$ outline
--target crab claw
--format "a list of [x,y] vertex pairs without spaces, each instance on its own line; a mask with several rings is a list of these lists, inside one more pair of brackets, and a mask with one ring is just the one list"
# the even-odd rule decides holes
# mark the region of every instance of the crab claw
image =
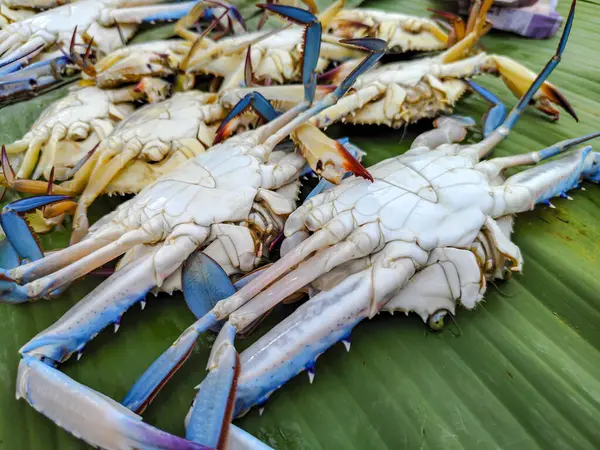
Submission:
[[23,214],[47,205],[72,199],[71,197],[62,195],[52,195],[50,196],[37,196],[18,200],[5,205],[0,216],[0,224],[6,235],[6,237],[18,254],[24,259],[31,261],[39,259],[43,257],[42,251],[26,220],[23,218]]
[[213,145],[221,142],[229,137],[233,132],[238,123],[232,119],[239,116],[252,107],[261,117],[267,121],[273,120],[278,114],[266,98],[261,94],[257,92],[251,92],[243,97],[233,108],[216,131]]
[[299,148],[307,162],[315,173],[332,183],[338,184],[346,172],[351,172],[355,175],[373,181],[372,176],[350,152],[341,144],[337,141],[331,139],[312,124],[306,123],[299,126],[292,135],[292,138]]
[[[506,85],[512,92],[518,98],[522,97],[538,75],[521,64],[505,56],[494,55],[493,59],[497,70]],[[554,85],[547,81],[545,81],[533,97],[533,106],[542,112],[550,116],[551,120],[558,120],[560,115],[559,110],[553,104],[561,107],[578,122],[579,120],[574,110],[566,98]]]
[[92,78],[96,76],[96,71],[93,62],[90,57],[93,44],[93,38],[89,43],[86,51],[83,56],[76,50],[77,26],[75,26],[71,39],[69,47],[69,53],[66,52],[58,42],[57,46],[61,52],[80,68],[84,73]]
[[[355,160],[360,161],[366,153],[350,141],[347,137],[337,139],[338,144],[344,147],[344,149],[350,153]],[[305,202],[311,198],[333,187],[335,185],[324,178],[321,178],[317,184],[307,195],[302,202]],[[313,173],[313,171],[308,164],[307,164],[301,174],[303,176]],[[343,179],[353,175],[353,172],[347,172],[341,177]],[[283,241],[284,235],[282,232],[281,238]],[[238,288],[238,283],[236,283],[236,288]]]
[[277,14],[297,24],[306,26],[304,34],[304,47],[302,73],[302,81],[305,88],[305,98],[310,104],[314,99],[317,79],[314,70],[317,64],[320,52],[322,28],[321,24],[316,16],[308,11],[289,6],[274,4],[258,4],[257,7]]
[[[2,171],[4,176],[0,183],[13,189],[19,192],[41,195],[46,194],[48,190],[49,183],[45,181],[23,179],[16,177],[15,173],[9,161],[5,146],[3,144],[0,158],[1,160]],[[72,192],[59,186],[54,186],[53,189],[54,193],[64,195],[70,195]]]

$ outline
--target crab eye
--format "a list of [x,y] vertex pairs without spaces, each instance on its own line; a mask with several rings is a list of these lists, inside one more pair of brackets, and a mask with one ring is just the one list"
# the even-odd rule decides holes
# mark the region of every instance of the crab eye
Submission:
[[446,316],[451,313],[446,309],[439,309],[429,316],[427,321],[428,325],[432,330],[436,331],[440,331],[444,326],[444,320]]

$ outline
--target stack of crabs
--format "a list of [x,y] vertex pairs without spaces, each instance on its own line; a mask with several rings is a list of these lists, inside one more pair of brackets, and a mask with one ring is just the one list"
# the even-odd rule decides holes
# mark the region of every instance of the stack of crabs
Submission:
[[[531,153],[485,160],[507,136],[529,104],[558,120],[557,104],[577,119],[569,103],[547,79],[564,52],[576,9],[574,0],[557,50],[538,76],[511,59],[479,50],[478,41],[490,28],[485,19],[491,0],[476,1],[467,20],[437,12],[449,25],[429,19],[364,9],[347,9],[341,0],[319,14],[312,1],[306,1],[307,10],[287,2],[257,5],[264,11],[257,31],[250,32],[236,8],[216,0],[167,4],[154,0],[80,0],[70,3],[46,1],[38,13],[17,0],[4,0],[0,6],[0,97],[12,103],[55,87],[81,74],[81,82],[43,112],[26,136],[2,148],[2,185],[31,195],[5,205],[0,220],[6,237],[0,247],[0,301],[13,304],[58,296],[74,281],[121,257],[113,273],[55,323],[22,346],[16,395],[78,438],[105,449],[260,449],[269,447],[231,423],[301,371],[312,373],[316,358],[340,340],[348,346],[351,330],[362,320],[383,311],[415,312],[435,330],[461,305],[471,310],[483,299],[487,282],[522,269],[521,251],[511,241],[513,215],[566,192],[583,180],[600,182],[600,155],[587,146],[569,151],[600,133],[574,138]],[[196,320],[141,376],[120,404],[59,372],[58,367],[110,324],[119,325],[122,314],[150,292],[182,290]],[[188,357],[201,333],[218,332],[204,377],[186,420],[186,438],[174,436],[143,422],[140,414]],[[409,151],[365,169],[359,161],[363,153],[346,139],[332,140],[321,130],[337,121],[399,128],[425,118],[435,118],[435,128],[417,137]],[[483,122],[483,141],[460,145],[475,120],[449,114],[466,91],[475,91],[493,104]],[[235,350],[234,337],[251,329],[278,303],[309,298],[241,354]],[[178,38],[125,46],[142,23],[175,19]],[[71,246],[44,255],[34,233],[47,232],[72,214]],[[484,73],[500,76],[519,100],[509,114],[497,98],[469,79]],[[125,202],[90,227],[86,210],[102,194],[134,194]],[[381,64],[382,55],[436,50],[433,56]],[[298,196],[306,174],[322,178],[299,205]],[[557,155],[552,161],[505,177],[505,168],[533,165]],[[269,13],[288,20],[278,27],[262,30]],[[277,253],[279,260],[260,266]]]

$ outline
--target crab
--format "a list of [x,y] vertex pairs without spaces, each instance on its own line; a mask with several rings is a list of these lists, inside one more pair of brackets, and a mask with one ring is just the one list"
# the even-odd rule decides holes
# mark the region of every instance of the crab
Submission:
[[388,51],[398,53],[413,51],[431,51],[447,49],[449,41],[449,35],[433,20],[428,18],[412,16],[394,12],[363,8],[345,9],[337,14],[326,29],[331,35],[341,38],[376,37],[386,40],[388,44]]
[[[140,108],[122,121],[94,147],[93,152],[84,153],[85,162],[77,164],[78,171],[69,170],[69,180],[53,185],[52,193],[67,195],[81,195],[74,213],[72,243],[79,241],[88,231],[87,209],[100,194],[135,194],[161,176],[175,169],[181,162],[209,149],[215,140],[231,135],[233,123],[238,131],[256,123],[255,116],[247,116],[241,121],[228,121],[225,127],[217,134],[217,128],[233,108],[224,108],[218,101],[218,95],[194,91],[179,93],[166,100]],[[275,108],[290,109],[295,103],[286,101],[286,93],[280,89],[273,89],[264,97],[258,97],[252,94],[240,104],[253,107],[265,120],[272,120],[277,114],[269,102],[273,102]],[[310,144],[301,147],[311,166],[317,173],[334,182],[339,181],[340,174],[335,169],[331,171],[327,161],[320,154],[311,155]],[[48,188],[43,182],[30,182],[21,179],[11,180],[11,185],[24,192],[39,193],[45,192]],[[34,175],[42,174],[48,179],[52,166],[42,158]],[[333,88],[316,88],[311,95],[321,98]],[[10,174],[12,169],[4,164],[4,171]],[[55,177],[64,181],[65,177],[59,177],[56,171]],[[342,158],[338,164],[345,163]],[[149,78],[157,82],[162,80]],[[39,153],[38,145],[34,149]]]
[[[342,10],[334,17],[326,31],[335,36],[342,38],[374,37],[383,39],[388,42],[388,52],[395,53],[402,53],[412,51],[433,51],[446,49],[462,39],[476,28],[477,18],[486,16],[492,2],[487,0],[476,0],[472,5],[467,23],[454,14],[435,10],[430,10],[448,22],[451,29],[449,34],[432,19],[407,15],[395,12],[364,8]],[[485,22],[481,24],[484,34],[491,27]]]
[[[123,46],[135,33],[140,23],[161,20],[176,20],[187,14],[196,3],[192,1],[173,4],[158,4],[163,0],[150,0],[139,6],[139,2],[124,0],[83,0],[67,4],[40,13],[21,21],[10,24],[0,31],[0,75],[6,75],[15,72],[20,75],[13,83],[18,81],[22,83],[32,79],[32,75],[23,69],[31,62],[38,64],[38,70],[45,66],[55,64],[55,53],[49,55],[44,51],[56,45],[61,49],[71,42],[71,50],[76,46],[80,46],[87,42],[91,48],[93,42],[98,55],[107,54]],[[75,63],[81,60],[81,56],[71,51],[71,57]],[[0,76],[0,83],[4,81]]]
[[[192,9],[189,17],[181,18],[177,34],[186,40],[180,41],[164,41],[146,45],[142,54],[133,49],[124,49],[114,56],[110,55],[98,63],[94,78],[97,83],[114,83],[125,77],[135,77],[151,71],[160,76],[177,74],[177,88],[183,90],[192,89],[196,75],[212,75],[223,79],[218,91],[223,92],[246,85],[282,83],[300,80],[301,70],[303,36],[302,29],[285,27],[266,32],[259,31],[224,37],[215,42],[203,33],[199,35],[186,29],[186,25],[192,24],[203,9],[199,7]],[[337,39],[324,35],[316,71],[321,72],[331,64],[363,58],[365,52],[339,44]],[[320,15],[319,20],[325,26],[334,14],[344,6],[346,0],[339,0]],[[168,47],[167,51],[158,50],[164,47]]]
[[[97,132],[81,141],[72,140],[56,141],[56,134],[65,129],[62,123],[51,122],[56,132],[44,122],[18,142],[6,148],[12,153],[30,145],[17,176],[13,174],[12,167],[6,157],[2,162],[3,172],[8,175],[4,180],[5,184],[20,192],[39,194],[50,192],[63,195],[80,195],[73,224],[72,244],[76,242],[88,231],[87,209],[100,194],[116,195],[136,194],[162,176],[174,171],[181,163],[209,149],[217,137],[217,129],[230,111],[219,103],[217,94],[193,90],[176,94],[164,101],[147,105],[129,114],[115,126],[110,119],[93,118],[90,123],[97,128],[101,125],[102,134]],[[277,114],[267,99],[260,98],[253,106],[260,118],[268,120],[275,118]],[[257,121],[256,114],[248,114],[233,122],[236,131],[254,127]],[[50,141],[42,152],[33,177],[43,176],[47,181],[26,179],[29,172],[24,172],[23,167],[35,166],[42,144],[50,137]],[[49,217],[41,225],[36,221],[35,231],[39,233],[47,231],[61,221],[62,217]],[[91,127],[82,122],[78,113],[79,120],[70,127],[87,136]],[[271,92],[269,99],[277,106],[289,109],[290,104],[275,95],[279,92]],[[105,95],[113,91],[90,87],[75,92]],[[316,90],[320,97],[330,89]],[[227,136],[232,134],[232,126],[227,126]],[[151,79],[147,82],[163,82],[159,79]],[[337,176],[326,171],[325,176]],[[57,118],[54,113],[45,116]],[[311,161],[314,168],[318,161]],[[55,184],[53,180],[65,180]]]
[[[333,107],[313,118],[311,123],[323,129],[337,121],[355,124],[376,124],[399,128],[426,118],[434,118],[451,113],[456,102],[471,88],[494,106],[489,109],[483,135],[488,136],[503,120],[506,114],[506,109],[495,95],[468,79],[484,72],[499,76],[516,97],[522,96],[537,75],[519,63],[507,57],[482,52],[469,56],[484,31],[486,9],[474,8],[478,16],[469,20],[474,22],[473,31],[440,55],[408,61],[384,64],[359,78],[349,93]],[[547,115],[552,120],[558,120],[560,112],[554,105],[562,107],[577,121],[577,115],[567,100],[555,86],[546,81],[535,95],[533,101],[536,108]],[[228,108],[249,91],[247,87],[223,93],[221,103]],[[357,63],[349,61],[332,70],[322,78],[337,82],[337,78],[348,72]],[[301,99],[301,85],[286,86],[287,97]],[[264,95],[270,87],[255,89]]]
[[[279,234],[284,219],[295,207],[296,191],[288,186],[294,185],[305,162],[299,153],[281,153],[273,151],[277,144],[303,125],[310,117],[333,104],[345,93],[357,76],[378,61],[384,53],[385,43],[380,40],[352,40],[345,43],[371,51],[360,66],[330,94],[312,104],[316,83],[314,68],[318,46],[320,25],[312,13],[296,8],[272,4],[263,7],[307,25],[307,54],[303,75],[306,86],[306,100],[261,127],[233,137],[216,145],[212,149],[184,162],[174,172],[162,177],[98,222],[83,241],[41,259],[36,244],[20,214],[29,209],[65,200],[65,196],[31,197],[10,205],[0,219],[8,240],[17,252],[30,262],[2,272],[2,302],[19,302],[59,293],[68,283],[110,260],[125,254],[125,260],[116,272],[61,319],[45,338],[41,335],[26,345],[17,383],[19,392],[29,403],[75,435],[93,445],[109,449],[152,448],[206,448],[206,446],[169,435],[141,422],[140,417],[105,396],[77,383],[52,366],[82,350],[86,343],[109,324],[118,323],[121,315],[132,305],[142,300],[148,291],[169,285],[169,279],[193,253],[200,249],[233,270],[246,273],[259,262],[260,250]],[[193,288],[200,283],[192,277],[183,279],[183,289],[189,280]],[[78,413],[72,405],[81,405],[87,410],[85,414]],[[248,105],[243,103],[234,112],[235,116]],[[201,271],[207,258],[199,258]],[[62,399],[55,404],[55,393]],[[65,331],[66,339],[57,336]]]
[[[184,363],[200,334],[224,320],[208,361],[209,372],[200,387],[187,419],[186,438],[210,446],[225,447],[229,433],[229,420],[255,405],[264,403],[272,392],[305,369],[313,378],[315,359],[340,340],[349,348],[349,336],[355,325],[381,311],[412,311],[437,330],[449,314],[454,314],[458,303],[471,310],[483,299],[488,281],[522,269],[522,255],[510,238],[512,215],[528,210],[575,187],[583,179],[600,183],[600,154],[592,152],[590,146],[570,151],[573,147],[599,136],[600,132],[562,142],[542,150],[514,156],[483,160],[507,136],[541,84],[558,64],[573,23],[574,1],[558,50],[500,127],[480,142],[466,146],[455,143],[437,144],[436,130],[420,139],[420,144],[403,155],[385,160],[370,168],[374,182],[352,176],[333,188],[313,197],[289,216],[285,225],[286,240],[282,246],[282,258],[245,284],[198,319],[143,375],[121,403],[129,409],[141,413],[173,373]],[[314,296],[238,356],[234,346],[235,336],[289,295],[309,285]],[[66,328],[76,321],[73,315],[42,333],[23,348],[25,365],[31,361],[47,371],[36,352],[52,359],[51,344],[60,340],[61,345],[75,333]],[[558,154],[560,158],[506,178],[503,173],[508,168],[537,164]],[[226,285],[227,277],[221,274],[218,282],[211,278],[204,287]],[[205,272],[215,274],[219,268],[212,263]]]
[[[149,96],[164,95],[165,84],[162,80],[150,79],[135,86],[111,90],[103,90],[96,87],[75,87],[63,98],[53,103],[45,109],[29,131],[20,140],[5,146],[5,151],[10,157],[19,159],[19,169],[16,175],[19,180],[11,184],[13,188],[26,190],[35,184],[26,179],[33,175],[33,180],[43,176],[48,180],[50,172],[54,167],[56,180],[65,180],[79,161],[103,139],[110,134],[116,123],[134,112],[134,103]],[[43,193],[34,189],[33,193]]]

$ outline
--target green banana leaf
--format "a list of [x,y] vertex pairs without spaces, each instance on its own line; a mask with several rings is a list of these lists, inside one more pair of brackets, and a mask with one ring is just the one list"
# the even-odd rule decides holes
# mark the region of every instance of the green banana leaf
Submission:
[[[234,422],[277,449],[460,449],[518,449],[553,448],[592,449],[600,447],[600,244],[600,187],[587,183],[584,190],[572,191],[573,201],[554,199],[555,210],[543,206],[518,217],[513,238],[523,251],[525,262],[523,274],[488,288],[485,301],[473,311],[459,310],[456,320],[439,333],[430,332],[419,318],[384,314],[355,328],[349,353],[339,344],[318,359],[314,384],[302,373],[273,395],[261,416],[256,409]],[[136,307],[127,312],[117,335],[107,330],[89,344],[80,361],[70,360],[61,367],[69,376],[119,401],[148,365],[194,320],[180,295],[152,297],[144,311]],[[0,449],[79,449],[87,446],[40,415],[23,401],[14,400],[18,349],[38,332],[47,327],[102,280],[91,276],[78,282],[58,299],[21,305],[0,305]],[[598,129],[600,90],[600,60],[598,56],[600,4],[580,1],[574,26],[562,63],[550,78],[565,94],[579,114],[579,124],[566,115],[554,124],[535,110],[527,110],[511,136],[494,152],[497,156],[529,151]],[[190,359],[143,415],[146,421],[174,434],[184,435],[183,419],[195,393],[193,388],[203,379],[212,336],[203,336]],[[404,152],[418,133],[431,127],[428,121],[404,130],[391,130],[384,127],[337,126],[328,130],[332,136],[346,135],[368,152],[367,164]],[[557,38],[538,42],[495,31],[482,41],[488,50],[513,57],[537,72],[555,51]],[[65,89],[0,110],[0,142],[10,142],[24,133],[46,105],[63,94]],[[363,2],[362,6],[425,15],[427,7],[443,8],[449,5],[431,1],[375,0]],[[489,106],[474,95],[460,103],[456,112],[479,119]],[[511,106],[515,101],[500,80],[480,76],[479,81]],[[293,309],[290,305],[269,317],[251,338],[239,341],[240,350]],[[46,249],[66,246],[69,231],[58,230],[41,238]],[[91,213],[95,219],[118,205],[120,198],[98,200]],[[565,17],[570,2],[562,0],[558,11]],[[474,142],[482,137],[476,132],[469,139]]]

